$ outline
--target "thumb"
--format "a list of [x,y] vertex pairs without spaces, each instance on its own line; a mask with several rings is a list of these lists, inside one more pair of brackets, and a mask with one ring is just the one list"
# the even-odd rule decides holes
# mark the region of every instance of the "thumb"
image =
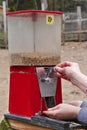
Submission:
[[64,70],[63,68],[59,67],[56,66],[55,69],[56,72],[62,74]]
[[51,111],[43,111],[43,115],[44,114],[48,116],[52,116],[53,115],[53,111],[49,110]]

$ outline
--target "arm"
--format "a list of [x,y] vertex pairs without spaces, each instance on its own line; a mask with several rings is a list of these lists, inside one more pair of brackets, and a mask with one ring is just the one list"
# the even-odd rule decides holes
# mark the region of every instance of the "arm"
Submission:
[[[60,120],[78,120],[79,122],[87,125],[87,107],[83,106],[84,107],[79,107],[68,104],[62,104],[64,103],[60,104],[54,107],[47,110],[48,111],[43,111],[43,114],[47,115],[48,117]],[[86,100],[86,104],[87,106],[87,102]]]
[[57,119],[60,120],[76,120],[79,112],[81,108],[79,107],[74,106],[69,104],[61,103],[63,104],[60,104],[52,108],[50,108],[46,111],[43,111],[44,114],[51,118]]
[[56,71],[58,76],[64,79],[69,81],[74,85],[78,87],[80,89],[86,94],[87,94],[87,76],[86,76],[83,74],[81,72],[78,64],[73,62],[66,62],[68,61],[64,62],[60,64],[59,64],[55,67],[55,71]]
[[[73,85],[77,86],[82,91],[87,95],[87,76],[85,76],[84,74],[81,73],[78,73],[76,72],[74,73],[74,75],[72,75],[71,81]],[[75,76],[74,75],[75,75]]]
[[[87,101],[82,102],[84,103],[80,102],[78,102],[78,104],[74,102],[68,103],[70,104],[65,104],[63,103],[56,106],[47,110],[48,111],[43,111],[43,113],[49,117],[56,119],[63,120],[75,120],[73,119],[77,120],[82,123],[87,124]],[[77,63],[69,62],[63,62],[65,63],[58,64],[54,69],[59,77],[60,77],[71,82],[71,83],[79,88],[86,94],[87,94],[87,76],[86,76],[83,74],[81,72],[79,68],[79,65]]]

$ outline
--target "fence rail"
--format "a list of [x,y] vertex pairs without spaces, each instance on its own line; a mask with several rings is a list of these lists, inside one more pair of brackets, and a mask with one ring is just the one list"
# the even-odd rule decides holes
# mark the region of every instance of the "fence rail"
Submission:
[[[86,17],[82,18],[82,15],[81,8],[79,5],[77,8],[77,12],[71,13],[69,13],[66,15],[66,13],[63,15],[69,16],[67,17],[64,16],[63,19],[62,34],[62,39],[63,43],[66,41],[84,41],[82,40],[86,41],[87,39],[87,17],[86,19],[87,15],[86,13]],[[73,14],[73,18],[72,16]]]

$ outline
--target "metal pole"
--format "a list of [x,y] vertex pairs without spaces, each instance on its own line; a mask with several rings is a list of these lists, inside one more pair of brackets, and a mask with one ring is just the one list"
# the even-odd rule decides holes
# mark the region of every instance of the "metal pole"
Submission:
[[41,8],[42,10],[46,10],[48,5],[47,4],[47,0],[41,0]]
[[6,0],[6,6],[8,9],[8,0]]
[[64,12],[64,0],[62,0],[62,5],[61,3],[62,7],[62,12]]
[[81,26],[82,22],[81,11],[81,6],[77,6],[77,12],[78,24],[79,37],[79,42],[81,42]]
[[[65,42],[65,36],[64,36],[65,34],[64,34],[64,31],[65,31],[65,24],[63,19],[63,16],[62,16],[62,28],[61,29],[62,29],[62,32],[61,35],[62,35],[62,45],[64,45]],[[61,1],[62,3],[61,4],[62,11],[64,13],[64,0]],[[64,14],[63,14],[64,15]]]
[[35,0],[34,0],[35,2],[35,8],[38,9],[37,1]]
[[3,1],[3,16],[4,28],[4,39],[6,49],[7,47],[7,34],[6,31],[7,33],[6,24],[6,3],[7,2]]
[[54,9],[56,12],[56,0],[54,0]]

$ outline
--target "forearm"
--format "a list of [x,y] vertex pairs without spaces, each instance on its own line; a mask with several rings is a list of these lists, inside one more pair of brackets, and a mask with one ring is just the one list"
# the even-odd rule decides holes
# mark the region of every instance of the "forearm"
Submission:
[[86,95],[87,93],[87,76],[86,76],[83,74],[79,72],[80,73],[75,72],[77,73],[74,73],[74,75],[72,75],[71,81],[73,85],[77,86],[80,90],[81,88],[81,92],[82,90]]

